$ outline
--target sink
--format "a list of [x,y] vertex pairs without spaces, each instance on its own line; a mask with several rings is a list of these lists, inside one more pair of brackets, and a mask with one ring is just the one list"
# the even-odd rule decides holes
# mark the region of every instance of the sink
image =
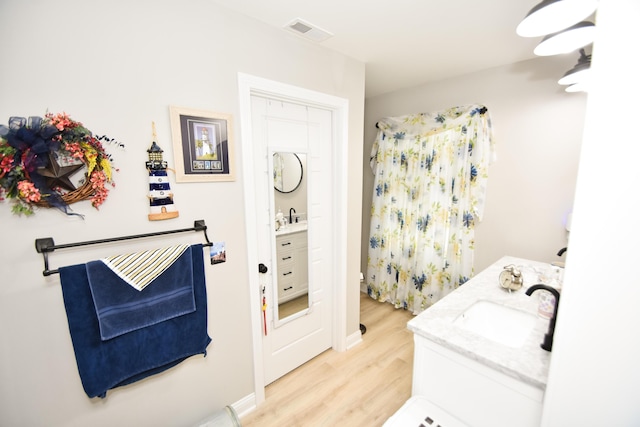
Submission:
[[285,226],[276,231],[276,236],[280,235],[289,234],[293,233],[307,230],[307,221],[301,221],[297,223],[288,224]]
[[487,300],[478,300],[468,308],[454,320],[453,324],[459,327],[496,342],[511,347],[521,347],[525,342],[536,323],[536,315]]

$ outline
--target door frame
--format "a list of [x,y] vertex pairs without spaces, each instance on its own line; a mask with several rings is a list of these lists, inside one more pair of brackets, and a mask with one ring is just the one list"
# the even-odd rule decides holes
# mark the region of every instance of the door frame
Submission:
[[254,166],[251,103],[251,96],[256,95],[328,109],[332,112],[332,146],[334,175],[331,179],[331,189],[333,196],[334,208],[332,220],[335,226],[331,237],[334,269],[332,280],[332,348],[337,351],[347,351],[347,305],[347,267],[346,263],[347,229],[348,119],[348,100],[330,95],[242,73],[238,73],[239,99],[241,119],[243,174],[245,198],[245,221],[247,240],[247,270],[249,274],[249,291],[252,329],[255,405],[262,403],[265,398],[265,385],[263,361],[261,295],[258,270],[259,258],[256,249],[255,237],[257,233],[254,176],[255,170]]

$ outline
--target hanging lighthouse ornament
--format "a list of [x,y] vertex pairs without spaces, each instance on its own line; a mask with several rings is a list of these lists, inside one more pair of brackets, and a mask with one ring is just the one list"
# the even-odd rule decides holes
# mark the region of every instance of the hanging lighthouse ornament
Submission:
[[151,147],[147,150],[149,159],[146,164],[149,175],[149,192],[148,196],[150,205],[150,211],[148,218],[150,221],[163,220],[179,217],[179,213],[174,206],[173,195],[170,189],[170,185],[167,173],[167,162],[163,160],[163,151],[156,143],[157,136],[154,122],[152,122],[153,134],[153,139]]

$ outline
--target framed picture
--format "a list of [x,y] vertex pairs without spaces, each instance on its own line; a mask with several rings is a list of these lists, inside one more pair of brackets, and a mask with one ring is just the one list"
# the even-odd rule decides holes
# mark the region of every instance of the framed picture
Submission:
[[170,106],[171,123],[176,175],[176,182],[199,182],[234,181],[233,146],[232,131],[233,127],[231,115],[201,110]]

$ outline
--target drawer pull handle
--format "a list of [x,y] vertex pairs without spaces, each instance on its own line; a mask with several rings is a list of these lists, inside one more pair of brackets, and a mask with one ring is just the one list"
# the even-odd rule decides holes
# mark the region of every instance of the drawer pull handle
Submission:
[[283,276],[289,275],[293,273],[291,272],[285,272],[287,273],[283,273]]
[[292,289],[294,287],[290,286],[286,288],[284,288],[284,291],[287,291]]
[[293,258],[290,256],[288,256],[281,259],[284,260],[282,261],[287,260]]
[[291,242],[285,242],[287,243],[282,243],[281,246],[284,246],[291,245]]

